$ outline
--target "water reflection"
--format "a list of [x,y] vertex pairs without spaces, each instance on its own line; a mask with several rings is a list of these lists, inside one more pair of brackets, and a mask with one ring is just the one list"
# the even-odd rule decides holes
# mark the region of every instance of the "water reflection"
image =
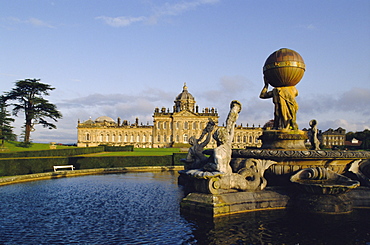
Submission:
[[0,208],[1,212],[0,221],[0,244],[68,244],[72,243],[87,244],[273,244],[364,244],[370,241],[370,211],[363,210],[354,212],[350,215],[306,216],[299,214],[293,214],[284,210],[264,212],[255,212],[223,217],[212,220],[208,220],[180,215],[179,204],[183,194],[181,190],[177,185],[177,173],[171,172],[156,172],[154,173],[134,173],[79,177],[33,182],[0,187]]

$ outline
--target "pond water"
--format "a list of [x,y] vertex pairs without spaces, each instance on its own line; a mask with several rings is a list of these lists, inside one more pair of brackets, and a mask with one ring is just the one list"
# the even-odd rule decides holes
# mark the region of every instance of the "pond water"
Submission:
[[274,211],[252,212],[209,220],[181,215],[179,205],[184,192],[177,185],[177,172],[145,172],[77,177],[31,182],[0,187],[0,244],[370,244],[370,210],[355,210],[352,214],[342,215],[305,215],[291,213],[285,210]]

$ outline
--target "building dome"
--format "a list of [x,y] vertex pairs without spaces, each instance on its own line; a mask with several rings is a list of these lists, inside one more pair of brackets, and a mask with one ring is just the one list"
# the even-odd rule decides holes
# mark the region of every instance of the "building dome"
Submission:
[[188,110],[192,112],[194,112],[194,109],[196,101],[195,100],[193,96],[188,92],[188,89],[185,82],[183,88],[182,94],[181,92],[176,98],[175,101],[174,112],[179,112],[184,110]]
[[96,123],[102,123],[106,121],[106,122],[115,123],[114,119],[110,118],[112,117],[104,116],[100,116],[102,117],[99,117],[96,119],[95,120]]
[[176,101],[183,100],[194,100],[194,98],[188,91],[188,87],[187,89],[186,82],[183,87],[183,91],[176,97]]

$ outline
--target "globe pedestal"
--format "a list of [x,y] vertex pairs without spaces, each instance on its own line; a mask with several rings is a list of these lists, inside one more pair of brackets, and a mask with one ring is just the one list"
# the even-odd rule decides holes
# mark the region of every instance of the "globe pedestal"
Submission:
[[300,130],[265,130],[261,136],[260,137],[261,141],[262,139],[262,144],[261,148],[264,149],[286,149],[291,150],[289,149],[300,150],[306,150],[305,143],[305,142],[308,138],[305,132]]

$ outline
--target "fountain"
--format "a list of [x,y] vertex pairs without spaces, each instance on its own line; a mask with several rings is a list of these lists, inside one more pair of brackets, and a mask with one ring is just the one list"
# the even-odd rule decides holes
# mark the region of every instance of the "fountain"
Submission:
[[[273,128],[267,128],[260,137],[262,144],[262,148],[250,148],[239,150],[231,148],[235,125],[242,108],[242,104],[235,100],[231,102],[230,109],[226,122],[226,126],[216,129],[213,136],[217,143],[217,148],[203,151],[205,144],[192,143],[187,159],[183,160],[186,166],[185,170],[179,171],[179,184],[184,186],[187,195],[181,202],[181,212],[211,217],[251,211],[288,208],[304,212],[337,214],[351,212],[354,207],[370,207],[369,166],[370,153],[357,151],[325,151],[320,149],[317,137],[317,120],[310,120],[312,149],[306,149],[305,142],[308,138],[305,132],[299,129],[296,120],[298,105],[294,97],[299,95],[295,85],[299,83],[305,71],[305,65],[301,56],[295,51],[283,48],[271,54],[267,59],[263,68],[265,84],[260,94],[260,98],[265,99],[272,98],[275,107]],[[209,138],[214,126],[210,120],[200,139],[207,134]],[[268,92],[269,84],[275,88]]]

